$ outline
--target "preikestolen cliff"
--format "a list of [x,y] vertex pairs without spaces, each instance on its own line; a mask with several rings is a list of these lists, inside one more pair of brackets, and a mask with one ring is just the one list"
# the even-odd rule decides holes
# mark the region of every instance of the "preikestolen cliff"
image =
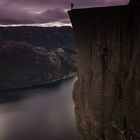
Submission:
[[140,140],[140,65],[139,61],[140,57],[140,19],[139,15],[140,9],[140,4],[139,0],[131,0],[128,5],[114,6],[103,7],[99,7],[80,9],[73,9],[68,12],[72,23],[75,35],[78,45],[78,80],[75,85],[74,90],[73,96],[75,104],[76,122],[79,133],[80,140]]
[[0,0],[0,140],[140,140],[140,49],[140,0],[66,0]]

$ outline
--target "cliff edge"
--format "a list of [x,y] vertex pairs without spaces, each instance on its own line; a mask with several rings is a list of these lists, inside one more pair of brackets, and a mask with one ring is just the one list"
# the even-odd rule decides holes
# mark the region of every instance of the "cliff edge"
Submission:
[[140,19],[139,14],[140,10],[140,6],[135,0],[128,5],[122,6],[97,8],[85,9],[75,9],[68,12],[71,20],[78,45],[78,80],[75,85],[73,98],[75,103],[76,121],[80,137],[80,140],[140,140],[140,62],[139,64],[140,56]]

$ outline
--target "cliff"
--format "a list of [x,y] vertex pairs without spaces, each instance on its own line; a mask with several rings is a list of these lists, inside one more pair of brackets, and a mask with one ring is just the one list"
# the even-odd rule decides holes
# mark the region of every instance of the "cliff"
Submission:
[[78,80],[75,85],[73,99],[74,97],[76,118],[77,127],[79,132],[80,140],[140,140],[140,62],[139,64],[140,56],[140,19],[139,15],[140,9],[140,5],[132,1],[130,5],[111,7],[105,7],[86,9],[76,9],[69,11],[70,18],[73,26],[78,45]]
[[61,48],[53,50],[47,50],[46,48],[36,47],[30,44],[18,42],[9,41],[7,42],[0,42],[0,91],[3,90],[11,89],[16,88],[20,88],[33,86],[50,83],[59,80],[69,78],[74,75],[76,71],[76,67],[75,60],[76,51],[74,49],[66,48]]

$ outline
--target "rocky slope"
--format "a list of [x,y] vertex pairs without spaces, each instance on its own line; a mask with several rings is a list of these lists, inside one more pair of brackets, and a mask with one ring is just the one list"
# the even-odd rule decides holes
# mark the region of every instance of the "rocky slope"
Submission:
[[[131,0],[134,5],[111,7],[98,8],[84,9],[75,9],[70,11],[69,13],[74,30],[77,39],[78,45],[78,80],[75,86],[74,91],[74,101],[75,103],[77,128],[79,129],[80,140],[140,140],[140,62],[139,64],[140,56],[140,20],[139,15],[140,9],[139,0]],[[134,2],[138,2],[138,4]]]
[[10,41],[6,42],[1,42],[0,45],[0,90],[2,90],[14,88],[25,87],[42,84],[48,83],[61,79],[72,76],[75,71],[76,71],[75,58],[76,51],[73,49],[65,48],[61,48],[54,50],[47,50],[46,48],[36,47],[32,45],[25,43]]
[[65,48],[63,47],[70,48],[74,48],[76,47],[75,40],[73,34],[72,28],[70,27],[65,26],[63,27],[38,27],[23,26],[19,27],[0,27],[0,41],[13,41],[22,42],[26,42],[33,45],[34,46],[44,47],[49,48],[61,48],[59,47]]

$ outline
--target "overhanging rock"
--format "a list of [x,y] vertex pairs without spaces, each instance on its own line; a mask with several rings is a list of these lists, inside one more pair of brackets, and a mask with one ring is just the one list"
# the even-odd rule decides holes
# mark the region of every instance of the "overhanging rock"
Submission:
[[70,17],[77,40],[78,46],[78,80],[75,85],[74,92],[74,100],[75,104],[76,116],[77,127],[79,131],[80,136],[80,140],[140,140],[140,61],[140,15],[139,17],[140,9],[139,0],[131,1],[129,5],[112,7],[95,8],[85,9],[76,9],[69,11]]

